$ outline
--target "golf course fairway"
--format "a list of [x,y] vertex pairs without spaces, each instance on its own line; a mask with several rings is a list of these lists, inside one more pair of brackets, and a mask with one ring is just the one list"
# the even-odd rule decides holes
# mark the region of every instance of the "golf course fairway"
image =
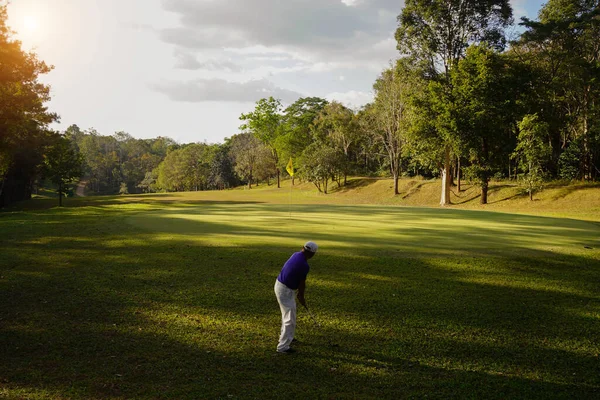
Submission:
[[[198,200],[161,201],[161,196],[109,198],[71,203],[69,207],[2,212],[0,216],[0,397],[38,399],[142,398],[187,399],[283,398],[313,399],[486,398],[591,399],[600,397],[600,224],[573,219],[467,210],[369,205],[279,204],[269,202],[222,200],[217,193]],[[320,245],[307,280],[306,298],[320,326],[299,308],[296,355],[280,355],[275,352],[281,315],[272,288],[283,263],[309,239]]]

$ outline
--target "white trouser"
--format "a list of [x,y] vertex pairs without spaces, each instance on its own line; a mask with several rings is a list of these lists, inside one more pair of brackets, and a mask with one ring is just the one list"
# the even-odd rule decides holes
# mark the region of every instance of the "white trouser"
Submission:
[[282,316],[282,323],[280,336],[277,351],[282,352],[288,350],[293,339],[296,325],[296,311],[295,290],[290,289],[286,286],[277,280],[276,281],[274,289],[280,308]]

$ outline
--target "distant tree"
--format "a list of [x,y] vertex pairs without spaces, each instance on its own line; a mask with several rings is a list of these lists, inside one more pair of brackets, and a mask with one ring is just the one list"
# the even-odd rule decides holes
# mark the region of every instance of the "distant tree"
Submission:
[[[277,146],[279,150],[280,160],[287,164],[290,158],[296,160],[302,153],[313,141],[313,129],[315,120],[320,113],[328,103],[327,100],[316,97],[301,98],[285,109],[282,125],[283,134],[278,137]],[[292,185],[294,182],[294,177],[292,177]]]
[[70,186],[82,175],[82,158],[73,148],[70,140],[63,136],[57,136],[53,144],[47,150],[44,156],[44,175],[53,183],[57,186],[57,192],[59,196],[59,206],[62,206],[62,197],[70,191]]
[[231,144],[229,138],[225,138],[225,143],[215,147],[214,156],[211,163],[210,168],[209,181],[213,188],[220,190],[235,186],[238,182],[236,177],[231,159],[229,155]]
[[282,109],[281,101],[270,96],[268,99],[261,99],[256,104],[255,110],[250,113],[241,115],[239,119],[246,122],[240,126],[240,130],[251,133],[270,149],[274,161],[274,165],[277,170],[277,180],[278,188],[280,188],[280,158],[278,146],[279,142],[279,137],[283,134],[282,123],[283,117],[281,113]]
[[156,189],[156,183],[158,176],[158,170],[154,170],[145,173],[145,177],[144,178],[137,186],[143,193],[150,193],[155,191]]
[[230,141],[230,154],[233,161],[234,169],[240,178],[247,183],[248,189],[252,189],[252,182],[255,177],[255,172],[258,161],[258,158],[264,145],[251,133],[241,133],[243,134],[234,135]]
[[328,187],[329,181],[340,175],[343,170],[343,155],[340,151],[320,142],[314,142],[305,149],[300,158],[300,175],[306,180],[313,183],[320,193],[328,194]]
[[181,150],[177,149],[177,150],[170,151],[163,161],[157,168],[158,175],[156,185],[159,189],[171,192],[184,191],[186,187],[185,164],[184,155]]
[[541,189],[544,181],[545,173],[543,166],[548,160],[551,154],[551,149],[548,143],[548,125],[540,121],[537,115],[526,115],[519,124],[519,128],[518,143],[513,156],[518,159],[520,169],[523,173],[522,178],[523,185],[528,192],[530,200],[533,200],[533,196],[534,192]]
[[277,175],[277,170],[273,155],[269,148],[263,145],[258,147],[260,148],[257,151],[257,161],[255,166],[254,175],[256,181],[266,181],[269,186],[270,184],[270,179]]
[[351,169],[351,157],[350,150],[352,145],[358,142],[359,131],[356,118],[353,111],[338,102],[334,101],[325,105],[314,121],[314,131],[319,140],[329,143],[333,148],[338,149],[343,155],[341,170],[344,177],[344,184],[347,184],[347,176]]

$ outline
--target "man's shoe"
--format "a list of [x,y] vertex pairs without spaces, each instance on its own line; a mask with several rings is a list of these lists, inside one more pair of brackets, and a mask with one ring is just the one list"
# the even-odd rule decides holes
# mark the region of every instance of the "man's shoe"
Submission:
[[277,351],[277,353],[282,354],[291,354],[296,353],[296,350],[292,348],[288,348],[287,350],[283,351]]

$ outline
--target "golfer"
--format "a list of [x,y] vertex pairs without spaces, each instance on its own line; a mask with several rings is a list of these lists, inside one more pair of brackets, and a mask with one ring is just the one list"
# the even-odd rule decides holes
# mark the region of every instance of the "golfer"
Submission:
[[306,284],[306,278],[310,268],[307,261],[313,257],[317,251],[318,247],[316,243],[309,241],[303,247],[301,251],[293,254],[284,265],[275,283],[274,289],[280,308],[282,316],[282,321],[281,332],[277,348],[277,352],[290,354],[296,352],[290,346],[294,338],[296,323],[296,305],[295,296],[296,290],[298,299],[301,305],[308,309],[305,300],[304,295]]

